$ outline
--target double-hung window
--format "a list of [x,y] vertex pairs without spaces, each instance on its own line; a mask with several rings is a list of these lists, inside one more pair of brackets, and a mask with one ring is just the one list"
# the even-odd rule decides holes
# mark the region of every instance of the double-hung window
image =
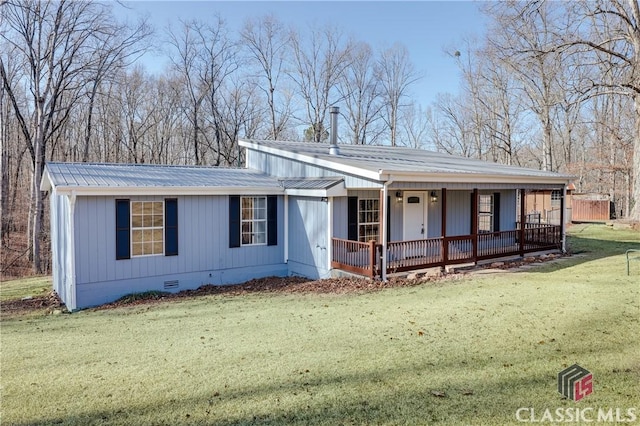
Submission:
[[563,196],[563,191],[559,190],[552,190],[551,193],[551,205],[552,209],[556,209],[560,208],[561,204],[562,194]]
[[132,256],[157,255],[164,253],[163,235],[164,225],[163,202],[137,201],[131,202],[131,220]]
[[241,197],[241,229],[242,236],[241,241],[243,246],[248,245],[263,245],[267,244],[267,200],[266,196],[257,196],[253,197]]
[[363,242],[367,242],[371,240],[379,240],[380,233],[379,230],[380,225],[379,212],[379,199],[358,199],[358,241]]
[[126,199],[116,199],[116,259],[128,259],[134,257],[158,255],[173,256],[178,255],[178,200],[174,198],[168,198],[162,201],[133,201]]
[[278,197],[274,195],[260,196],[251,196],[229,195],[229,247],[259,246],[264,245],[270,246],[277,245],[278,236]]
[[478,220],[479,218],[478,227],[478,232],[494,232],[494,208],[493,195],[479,195],[478,206]]

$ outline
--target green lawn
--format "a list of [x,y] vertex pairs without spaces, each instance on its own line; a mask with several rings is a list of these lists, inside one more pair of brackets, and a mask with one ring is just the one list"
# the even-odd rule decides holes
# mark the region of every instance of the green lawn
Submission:
[[[570,245],[577,256],[522,272],[509,272],[360,294],[337,295],[303,294],[254,294],[243,296],[210,296],[161,304],[50,316],[5,318],[1,323],[1,348],[2,424],[123,424],[217,424],[222,425],[241,424],[517,424],[515,413],[519,407],[532,407],[537,413],[562,407],[626,408],[639,406],[640,384],[640,261],[627,278],[624,249],[640,247],[640,233],[590,225],[573,227]],[[556,391],[557,372],[577,362],[594,374],[594,393],[578,402],[563,399]]]
[[44,295],[51,291],[52,281],[50,276],[38,276],[19,280],[15,280],[4,282],[0,282],[0,301],[16,299],[24,297]]

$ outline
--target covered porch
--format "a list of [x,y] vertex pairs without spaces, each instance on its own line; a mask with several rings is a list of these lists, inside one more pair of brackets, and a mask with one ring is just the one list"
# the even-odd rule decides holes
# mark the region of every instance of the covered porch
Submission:
[[[378,239],[366,241],[332,237],[331,242],[331,267],[337,269],[373,278],[378,277],[385,279],[387,274],[392,273],[467,263],[472,263],[511,256],[524,256],[528,253],[550,250],[564,250],[564,222],[561,218],[560,225],[554,225],[529,222],[525,206],[526,189],[518,189],[517,205],[507,209],[517,211],[512,220],[506,218],[500,219],[500,207],[489,216],[484,213],[480,192],[477,188],[470,191],[470,197],[467,227],[470,233],[463,235],[450,235],[452,227],[447,225],[447,219],[458,215],[449,213],[448,209],[461,207],[454,202],[447,202],[448,191],[445,187],[437,191],[424,192],[425,196],[432,198],[431,202],[439,206],[439,236],[426,235],[425,229],[428,218],[424,217],[422,229],[416,238],[404,238],[400,241],[391,241],[389,237],[392,220],[389,213],[393,198],[384,194],[380,198],[380,216],[387,219],[382,220]],[[403,236],[410,236],[411,232],[406,230],[410,224],[410,212],[404,199],[403,225]],[[500,230],[500,223],[510,223],[506,230]],[[500,198],[497,192],[493,197]],[[393,194],[400,196],[401,191]],[[428,234],[434,234],[433,228]]]

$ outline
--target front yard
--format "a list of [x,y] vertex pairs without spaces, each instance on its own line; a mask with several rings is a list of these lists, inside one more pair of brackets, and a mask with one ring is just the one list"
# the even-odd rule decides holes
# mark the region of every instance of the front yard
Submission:
[[[426,283],[418,286],[343,294],[291,293],[265,293],[205,296],[159,303],[56,315],[5,316],[1,323],[1,421],[2,425],[87,424],[301,424],[517,424],[516,411],[525,406],[542,415],[545,409],[601,407],[626,410],[637,406],[640,393],[640,263],[632,264],[631,276],[626,276],[625,249],[640,248],[640,234],[636,231],[622,231],[594,225],[572,227],[570,246],[577,255],[522,271],[508,271]],[[593,393],[577,403],[563,398],[556,390],[557,373],[575,362],[593,373]],[[12,286],[3,282],[3,293]]]

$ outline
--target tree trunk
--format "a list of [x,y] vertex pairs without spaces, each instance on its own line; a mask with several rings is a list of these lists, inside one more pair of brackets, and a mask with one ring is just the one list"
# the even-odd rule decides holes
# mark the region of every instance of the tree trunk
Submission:
[[634,137],[634,144],[632,166],[633,179],[632,180],[632,198],[633,206],[631,211],[630,218],[634,220],[640,221],[640,95],[636,95],[634,98],[634,110],[635,114],[634,121],[634,128],[635,132]]
[[42,223],[43,201],[42,194],[40,190],[40,186],[42,178],[42,171],[44,164],[44,136],[43,132],[44,120],[44,99],[40,98],[36,100],[36,131],[34,143],[35,157],[32,184],[32,235],[32,268],[34,274],[42,274],[41,261],[41,245]]
[[8,209],[9,179],[9,155],[7,131],[7,114],[5,114],[5,108],[2,96],[0,94],[0,237],[3,244],[6,240],[6,235],[8,231],[8,226],[10,213]]

